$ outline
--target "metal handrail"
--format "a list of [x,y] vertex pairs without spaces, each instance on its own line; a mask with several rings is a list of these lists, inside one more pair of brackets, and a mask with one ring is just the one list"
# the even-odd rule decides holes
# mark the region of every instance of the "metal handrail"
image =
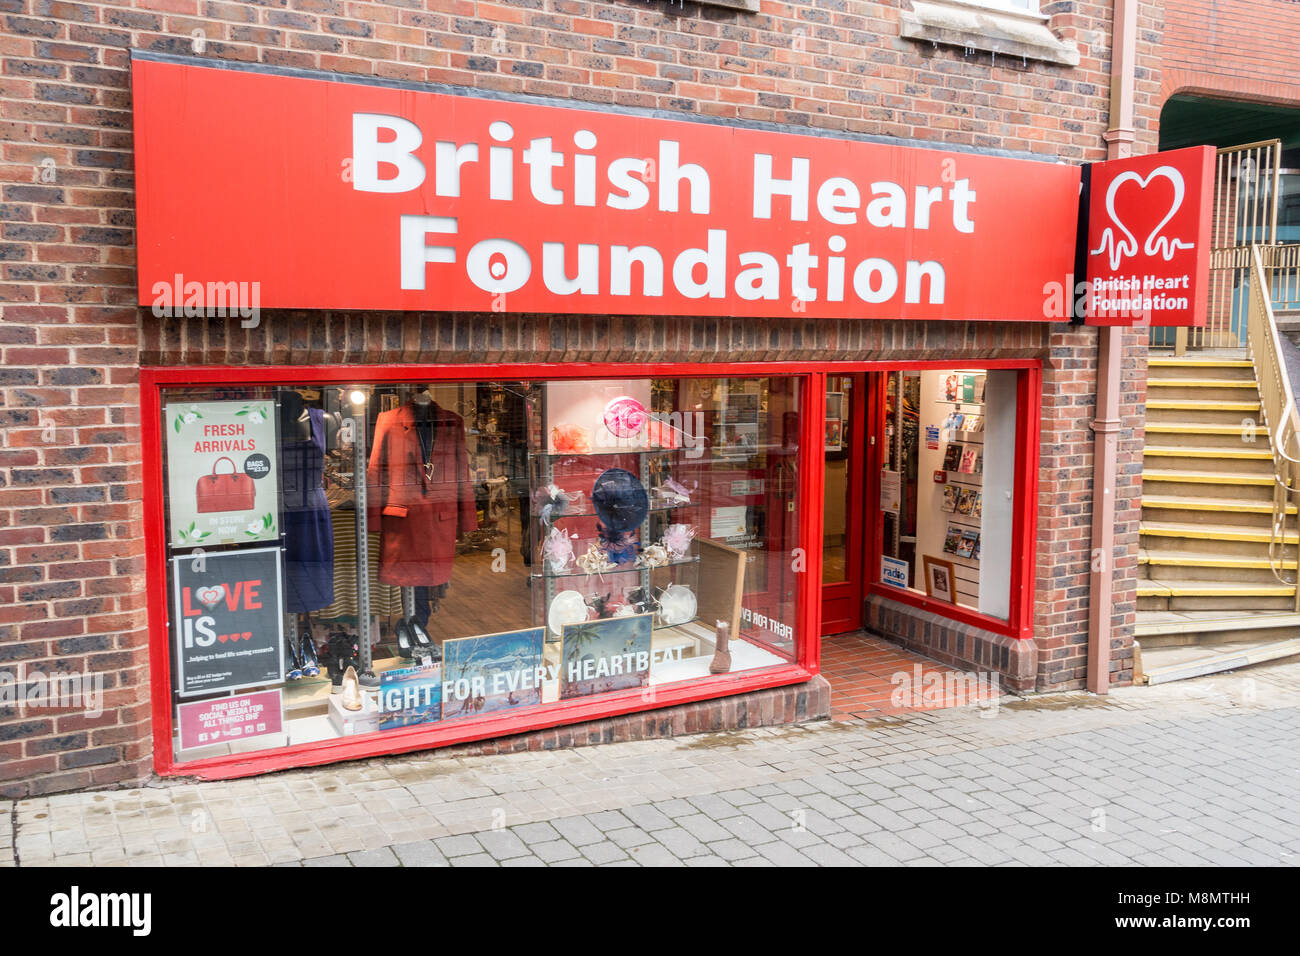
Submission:
[[1248,346],[1259,389],[1262,412],[1274,459],[1274,495],[1268,555],[1270,568],[1278,582],[1293,587],[1295,610],[1300,611],[1300,574],[1288,577],[1285,572],[1288,506],[1300,491],[1300,418],[1282,356],[1280,341],[1272,308],[1269,283],[1261,246],[1250,246],[1247,328]]

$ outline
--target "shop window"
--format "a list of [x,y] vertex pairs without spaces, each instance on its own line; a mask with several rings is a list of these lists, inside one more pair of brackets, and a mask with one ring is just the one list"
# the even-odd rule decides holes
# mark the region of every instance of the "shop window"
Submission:
[[880,582],[926,598],[939,612],[946,605],[1006,621],[1010,616],[1016,497],[1019,371],[961,367],[918,371],[891,371],[883,375],[883,409],[884,419],[881,479]]
[[761,377],[483,382],[162,388],[161,415],[173,749],[178,763],[407,728],[545,711],[576,700],[638,692],[653,707],[653,688],[791,663],[795,656],[799,379]]

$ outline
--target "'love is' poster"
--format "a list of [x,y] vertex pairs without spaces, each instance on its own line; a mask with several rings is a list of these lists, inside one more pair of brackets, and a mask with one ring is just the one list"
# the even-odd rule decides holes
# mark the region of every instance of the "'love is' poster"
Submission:
[[283,618],[279,552],[278,547],[173,557],[175,630],[178,692],[183,696],[228,691],[283,682],[284,678]]
[[207,547],[215,545],[276,540],[280,536],[275,407],[272,400],[172,403],[163,410],[167,450],[168,500],[170,524],[170,545],[174,547]]

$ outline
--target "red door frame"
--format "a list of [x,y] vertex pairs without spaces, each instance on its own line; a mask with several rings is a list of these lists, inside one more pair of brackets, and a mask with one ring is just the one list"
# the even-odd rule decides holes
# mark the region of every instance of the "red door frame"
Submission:
[[[140,371],[142,445],[151,700],[155,771],[161,775],[183,774],[201,779],[225,779],[292,768],[435,748],[683,704],[807,681],[820,670],[820,601],[814,588],[821,580],[822,493],[825,401],[825,375],[806,363],[569,363],[553,364],[300,366],[227,367],[142,367]],[[793,661],[751,673],[724,674],[658,687],[647,693],[639,689],[607,694],[595,700],[567,701],[540,706],[528,713],[487,716],[468,722],[389,730],[262,751],[176,763],[173,747],[169,606],[167,595],[161,408],[161,389],[166,386],[319,384],[336,385],[516,379],[626,378],[630,375],[689,377],[795,376],[800,379],[800,447],[798,455],[798,547],[803,556],[796,597],[796,649]]]
[[[871,537],[867,532],[868,511],[865,500],[866,476],[869,469],[868,442],[869,374],[842,372],[833,368],[826,375],[853,378],[850,413],[851,432],[848,436],[847,499],[845,514],[845,581],[821,584],[822,620],[819,637],[856,630],[861,627],[867,547]],[[831,609],[840,603],[848,607],[848,612],[835,618],[830,617]]]

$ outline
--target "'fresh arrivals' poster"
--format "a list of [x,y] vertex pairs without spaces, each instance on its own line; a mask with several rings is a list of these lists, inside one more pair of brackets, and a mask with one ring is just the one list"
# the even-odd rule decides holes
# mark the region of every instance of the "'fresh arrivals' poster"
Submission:
[[273,400],[252,401],[179,403],[167,405],[164,411],[167,458],[170,542],[171,547],[196,547],[275,540],[279,539],[276,431]]

